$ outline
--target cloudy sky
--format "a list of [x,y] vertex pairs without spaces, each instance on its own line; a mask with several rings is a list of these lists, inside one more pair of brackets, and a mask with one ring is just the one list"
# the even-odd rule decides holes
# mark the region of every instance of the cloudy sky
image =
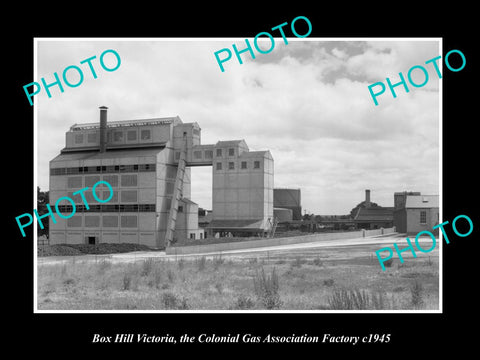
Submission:
[[[53,72],[61,74],[68,65],[78,65],[84,70],[84,82],[76,88],[65,87],[62,94],[56,86],[51,88],[52,97],[48,98],[44,91],[34,98],[37,123],[37,184],[43,190],[48,188],[48,164],[65,144],[65,132],[74,124],[99,121],[99,106],[107,106],[109,121],[178,116],[185,122],[198,122],[202,130],[202,144],[214,143],[219,140],[245,139],[251,150],[270,150],[275,161],[275,187],[301,188],[303,208],[312,214],[345,214],[364,199],[364,189],[371,189],[371,200],[383,206],[393,206],[393,192],[406,190],[419,191],[425,194],[439,194],[439,176],[440,82],[431,63],[425,66],[429,72],[429,82],[419,89],[412,86],[407,94],[401,85],[396,88],[398,96],[395,100],[388,90],[378,98],[379,105],[375,107],[367,86],[390,77],[394,83],[400,71],[406,75],[409,69],[441,54],[440,43],[434,39],[414,40],[367,39],[351,41],[340,39],[289,39],[288,46],[278,37],[274,48],[269,54],[256,54],[256,59],[249,59],[249,53],[242,54],[244,62],[241,66],[234,56],[224,64],[225,72],[221,72],[214,55],[215,51],[237,44],[239,50],[244,47],[245,39],[187,39],[105,40],[37,39],[36,82],[44,77],[47,83],[53,82]],[[211,167],[192,169],[192,199],[202,207],[211,209]],[[98,58],[107,48],[117,51],[121,58],[121,65],[116,71],[106,72],[100,66]],[[98,56],[92,62],[98,77],[93,79],[87,64],[80,65],[81,61],[94,55]],[[423,74],[419,70],[412,73],[414,81],[421,84]],[[107,67],[115,64],[113,56],[105,56]],[[70,82],[77,82],[72,70]],[[269,47],[267,43],[259,45],[265,49]]]

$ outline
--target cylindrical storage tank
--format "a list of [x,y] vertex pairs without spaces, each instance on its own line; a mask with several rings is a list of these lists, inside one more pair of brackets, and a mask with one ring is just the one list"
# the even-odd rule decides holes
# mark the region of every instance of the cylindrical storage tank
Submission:
[[281,222],[292,221],[293,217],[293,212],[291,209],[281,208],[274,208],[274,216],[277,220],[277,221],[281,223]]
[[274,208],[278,208],[291,209],[293,212],[293,220],[300,220],[302,215],[301,212],[301,193],[300,189],[284,188],[277,188],[273,190],[274,194]]

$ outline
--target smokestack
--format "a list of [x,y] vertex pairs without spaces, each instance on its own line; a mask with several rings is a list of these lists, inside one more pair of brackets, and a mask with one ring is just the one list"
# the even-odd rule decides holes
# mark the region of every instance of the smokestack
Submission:
[[365,205],[366,207],[370,207],[370,190],[368,189],[366,190],[365,191]]
[[100,152],[103,153],[106,151],[107,135],[107,111],[108,107],[104,106],[100,106],[102,107],[99,107],[100,111]]

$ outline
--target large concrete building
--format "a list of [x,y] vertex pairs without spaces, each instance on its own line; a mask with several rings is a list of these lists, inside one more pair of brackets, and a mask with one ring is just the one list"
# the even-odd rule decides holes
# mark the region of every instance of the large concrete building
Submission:
[[[107,107],[100,107],[100,123],[74,124],[66,134],[66,145],[55,158],[50,161],[50,203],[52,208],[61,197],[69,197],[75,201],[76,213],[68,219],[58,219],[55,224],[50,218],[50,244],[69,243],[112,243],[119,242],[138,243],[160,248],[180,238],[202,238],[205,230],[198,228],[198,205],[191,201],[190,166],[212,166],[213,175],[212,194],[213,218],[209,228],[212,233],[226,229],[253,232],[266,232],[270,230],[273,213],[273,159],[269,151],[249,151],[245,141],[220,141],[215,144],[201,145],[201,129],[197,123],[183,123],[179,117],[173,117],[125,121],[107,121]],[[104,203],[95,200],[90,189],[99,181],[106,181],[113,187],[113,197]],[[102,200],[106,200],[111,192],[104,184],[97,186],[95,193]],[[60,200],[58,210],[68,216],[74,209],[67,200]],[[86,207],[80,195],[73,195],[76,191],[89,186],[88,191],[83,192],[90,208]]]
[[419,192],[394,192],[394,224],[397,232],[404,233],[411,235],[424,230],[438,233],[438,229],[433,230],[433,227],[439,223],[439,195],[423,195]]

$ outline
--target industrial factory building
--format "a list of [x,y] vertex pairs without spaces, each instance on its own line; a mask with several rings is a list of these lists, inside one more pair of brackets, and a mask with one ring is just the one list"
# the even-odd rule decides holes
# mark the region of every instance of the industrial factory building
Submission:
[[[198,205],[191,200],[191,166],[211,166],[213,174],[212,195],[212,220],[207,228],[210,234],[225,231],[256,233],[267,233],[272,227],[274,197],[273,193],[274,165],[270,151],[250,151],[244,140],[224,141],[206,145],[201,144],[201,129],[197,123],[183,123],[179,117],[107,122],[107,107],[100,107],[100,123],[74,124],[66,133],[66,145],[55,158],[50,161],[50,205],[52,209],[59,198],[67,196],[76,202],[76,214],[67,219],[58,218],[55,224],[50,217],[50,244],[113,243],[123,242],[144,244],[156,248],[164,247],[181,238],[200,239],[206,234],[198,225]],[[85,206],[81,196],[72,194],[85,187],[91,187],[99,181],[106,181],[113,187],[113,196],[108,202],[102,203],[95,200],[90,190],[84,192],[89,208]],[[95,192],[104,201],[111,194],[106,185],[98,185]],[[71,204],[63,199],[59,204],[59,211],[67,215],[73,212]]]

